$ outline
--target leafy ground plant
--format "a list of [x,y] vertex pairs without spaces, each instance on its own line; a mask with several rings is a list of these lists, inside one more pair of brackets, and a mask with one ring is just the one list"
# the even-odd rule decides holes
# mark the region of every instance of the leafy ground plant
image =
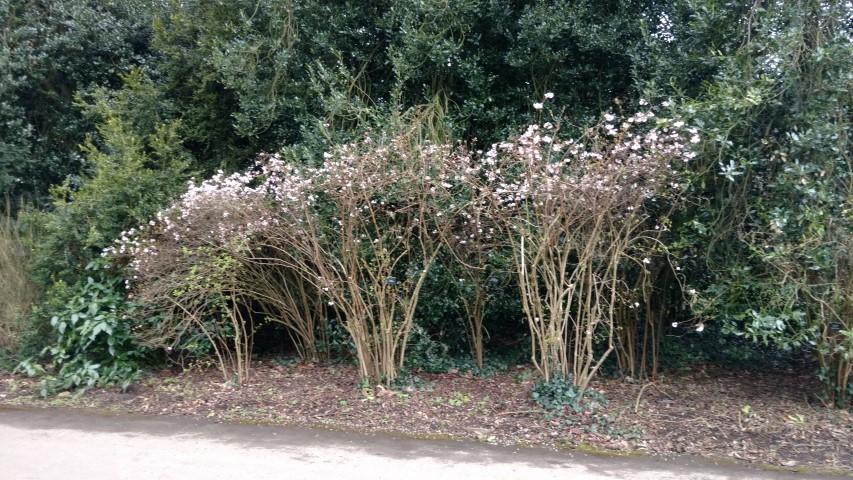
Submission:
[[595,409],[600,406],[606,404],[606,400],[602,396],[590,391],[585,392],[573,384],[571,377],[566,378],[554,378],[537,382],[533,389],[532,396],[533,401],[541,405],[547,409],[555,411],[564,409],[564,407],[569,407],[576,412],[580,412],[590,409]]

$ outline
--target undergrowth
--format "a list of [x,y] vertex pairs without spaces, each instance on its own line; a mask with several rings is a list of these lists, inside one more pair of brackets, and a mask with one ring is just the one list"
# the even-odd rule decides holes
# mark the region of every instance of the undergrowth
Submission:
[[608,403],[603,396],[591,390],[583,392],[573,384],[571,376],[564,378],[554,378],[548,381],[541,380],[536,383],[532,392],[532,399],[536,403],[551,411],[562,411],[566,406],[575,412],[594,411]]
[[27,315],[38,296],[38,290],[31,280],[28,266],[30,259],[30,252],[27,246],[27,232],[22,232],[18,224],[9,213],[9,205],[7,201],[5,213],[0,214],[0,258],[0,349],[11,353],[16,351],[22,328],[22,321]]

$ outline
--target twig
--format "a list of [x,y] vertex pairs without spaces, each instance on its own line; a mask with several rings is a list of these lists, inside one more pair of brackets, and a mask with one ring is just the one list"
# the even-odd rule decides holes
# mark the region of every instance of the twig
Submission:
[[816,409],[813,407],[809,401],[807,392],[803,394],[804,398],[804,402],[813,412],[817,414],[818,413]]
[[647,417],[641,417],[644,418],[654,418],[655,423],[656,422],[681,423],[691,423],[698,422],[706,420],[702,417],[686,418],[680,419],[672,417],[664,418],[660,417],[667,417],[662,414],[653,414]]
[[[824,408],[828,409],[832,409],[834,407],[826,402],[825,402],[818,396],[816,396],[817,400],[822,404]],[[819,413],[811,405],[809,401],[808,400],[808,394],[804,393],[804,399],[806,404],[816,413]]]
[[349,412],[339,412],[327,411],[327,412],[316,414],[313,415],[314,418],[321,419],[321,418],[337,416],[342,415],[348,415],[351,413]]
[[655,388],[659,392],[666,397],[672,399],[676,398],[674,396],[666,392],[654,382],[650,382]]
[[519,411],[515,411],[501,412],[496,414],[499,415],[510,415],[517,414],[536,413],[540,413],[543,411],[541,410],[520,410]]
[[634,411],[635,414],[642,417],[643,416],[638,413],[639,404],[642,396],[646,388],[651,385],[654,385],[655,382],[649,382],[645,384],[644,384],[641,389],[639,393],[635,402],[635,406]]

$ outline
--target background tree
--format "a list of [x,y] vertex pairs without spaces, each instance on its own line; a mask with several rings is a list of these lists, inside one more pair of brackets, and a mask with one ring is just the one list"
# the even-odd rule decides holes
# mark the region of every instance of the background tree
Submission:
[[86,119],[74,105],[75,95],[97,86],[117,88],[122,84],[118,75],[147,60],[151,33],[151,2],[124,1],[107,3],[83,0],[20,1],[4,0],[0,3],[0,22],[2,26],[2,40],[0,44],[0,189],[0,195],[17,200],[22,197],[37,204],[45,203],[49,187],[70,177],[73,184],[79,183],[78,177],[90,168],[78,148],[96,124]]

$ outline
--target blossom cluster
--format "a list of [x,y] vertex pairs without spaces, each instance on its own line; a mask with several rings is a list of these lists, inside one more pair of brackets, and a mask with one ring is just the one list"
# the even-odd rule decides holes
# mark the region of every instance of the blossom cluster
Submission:
[[104,251],[104,256],[129,257],[129,265],[134,271],[134,280],[143,280],[160,276],[182,250],[205,246],[215,246],[219,248],[244,248],[253,235],[277,224],[279,220],[268,204],[263,186],[255,186],[261,170],[253,169],[247,172],[225,175],[221,170],[211,178],[200,183],[191,180],[186,191],[168,208],[158,213],[155,220],[122,233],[113,246]]
[[344,225],[355,226],[356,243],[366,240],[376,244],[400,240],[429,215],[436,219],[442,217],[441,206],[450,202],[430,202],[448,196],[450,174],[444,166],[444,160],[453,157],[450,147],[427,144],[412,148],[405,137],[388,139],[382,142],[369,138],[344,145],[324,154],[324,162],[318,167],[297,165],[284,161],[277,155],[264,155],[248,171],[227,175],[221,171],[203,182],[190,182],[185,193],[147,225],[126,231],[103,255],[128,257],[136,280],[155,279],[171,266],[171,260],[198,246],[214,247],[218,249],[241,249],[262,244],[270,239],[292,241],[308,224],[327,223],[340,230]]
[[367,242],[380,248],[391,248],[418,229],[452,243],[454,247],[473,248],[497,240],[498,218],[537,208],[542,215],[564,215],[567,210],[586,212],[578,217],[594,218],[599,215],[628,215],[648,200],[679,189],[673,160],[689,161],[694,155],[689,146],[698,142],[698,133],[681,122],[658,118],[650,109],[621,120],[611,113],[605,114],[601,123],[587,130],[581,139],[561,139],[559,126],[550,123],[531,125],[516,138],[492,145],[487,151],[470,152],[445,145],[420,144],[414,147],[406,136],[384,139],[366,138],[326,152],[319,167],[296,165],[275,155],[263,155],[249,171],[227,175],[221,171],[201,183],[190,182],[185,193],[147,225],[126,231],[104,255],[127,255],[136,274],[156,278],[158,268],[168,268],[168,260],[156,258],[165,248],[180,256],[182,249],[202,245],[239,249],[265,238],[297,235],[318,216],[338,230],[351,229],[353,243]]
[[506,209],[519,209],[522,205],[540,207],[560,205],[600,212],[618,215],[635,209],[644,201],[680,188],[673,160],[688,161],[696,155],[688,146],[699,141],[696,129],[685,129],[683,123],[660,119],[651,111],[644,111],[620,121],[614,114],[607,113],[600,124],[587,130],[583,138],[563,140],[559,138],[559,129],[550,123],[531,125],[516,139],[495,144],[484,156],[479,166],[480,174],[490,188],[496,205]]

